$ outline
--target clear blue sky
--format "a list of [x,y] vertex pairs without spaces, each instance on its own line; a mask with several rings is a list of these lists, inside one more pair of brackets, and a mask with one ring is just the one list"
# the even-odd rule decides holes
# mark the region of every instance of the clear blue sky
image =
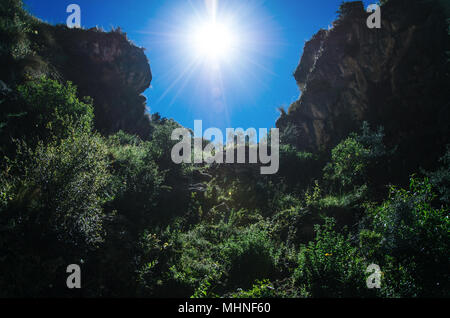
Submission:
[[[81,7],[81,23],[84,28],[99,26],[106,30],[120,26],[134,43],[145,48],[153,73],[152,85],[145,93],[151,113],[158,112],[165,117],[172,118],[184,126],[193,128],[194,120],[202,119],[204,129],[211,127],[226,128],[272,128],[279,115],[277,108],[281,106],[286,108],[299,97],[300,92],[292,75],[299,61],[305,41],[321,28],[327,28],[336,17],[336,12],[342,0],[218,0],[218,16],[232,20],[231,32],[240,44],[233,54],[214,64],[196,56],[192,47],[186,41],[186,36],[196,24],[208,15],[204,0],[59,0],[25,0],[26,7],[34,15],[50,24],[65,23],[67,18],[66,7],[73,2]],[[376,2],[365,1],[365,5]]]

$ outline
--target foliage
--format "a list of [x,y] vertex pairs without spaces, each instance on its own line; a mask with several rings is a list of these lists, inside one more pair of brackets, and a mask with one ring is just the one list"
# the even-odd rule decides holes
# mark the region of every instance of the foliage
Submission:
[[[214,292],[217,288],[222,288],[219,283],[223,277],[226,267],[221,257],[221,242],[232,236],[235,230],[227,224],[221,223],[217,225],[198,225],[192,230],[186,233],[181,233],[176,236],[176,240],[171,243],[178,252],[178,261],[170,269],[173,279],[183,286],[192,295],[196,297],[205,296],[205,293],[210,294]],[[210,287],[213,282],[214,286]]]
[[[104,238],[103,222],[104,218],[103,206],[111,197],[111,176],[108,171],[107,148],[101,137],[77,132],[62,141],[55,141],[45,145],[41,141],[34,150],[24,145],[19,148],[17,158],[8,162],[2,174],[2,197],[6,199],[2,201],[1,236],[1,249],[11,255],[1,262],[2,270],[10,275],[0,282],[3,291],[21,295],[30,295],[34,293],[53,292],[48,286],[64,273],[63,264],[72,264],[74,259],[83,259],[89,250],[97,248]],[[26,275],[22,278],[24,272],[41,277],[39,281],[29,282]],[[16,284],[11,285],[9,279],[16,277]],[[56,262],[48,268],[50,262]]]
[[0,55],[3,58],[9,58],[17,59],[25,56],[30,53],[29,43],[23,35],[31,31],[29,20],[30,19],[28,15],[22,7],[23,5],[21,0],[5,0],[0,3],[0,14],[2,18],[0,21],[0,36],[1,40],[0,49]]
[[383,258],[389,257],[386,273],[387,285],[385,289],[387,296],[399,296],[403,297],[422,296],[444,296],[449,294],[449,276],[448,269],[450,264],[448,259],[450,224],[448,206],[433,207],[433,202],[436,198],[433,188],[428,179],[411,178],[409,190],[392,187],[389,199],[373,211],[373,226],[379,240],[374,241],[379,245],[378,256],[380,260],[386,262]]
[[[171,161],[171,149],[177,141],[171,140],[172,131],[181,126],[173,120],[154,114],[150,118],[142,114],[145,102],[133,92],[117,95],[118,112],[105,115],[90,97],[80,98],[76,87],[55,75],[59,64],[45,66],[56,68],[52,79],[42,76],[35,66],[38,58],[34,50],[45,50],[45,45],[55,40],[49,26],[39,22],[24,11],[20,0],[5,0],[0,3],[0,39],[1,75],[0,92],[0,296],[115,297],[234,297],[238,298],[283,297],[446,297],[450,294],[449,260],[449,217],[450,147],[440,161],[430,165],[428,161],[422,176],[413,176],[407,187],[410,162],[424,162],[429,153],[416,153],[405,148],[418,141],[413,138],[394,148],[395,141],[386,146],[383,129],[371,130],[368,123],[364,123],[360,132],[351,134],[329,152],[313,153],[302,152],[294,146],[301,136],[296,126],[290,123],[281,136],[279,174],[261,177],[258,165],[177,165]],[[70,290],[65,286],[68,264],[79,264],[83,270],[82,290]],[[374,262],[382,269],[381,290],[371,290],[366,287],[366,267]],[[94,80],[80,85],[82,93],[98,89]],[[342,16],[351,13],[354,5],[341,6]],[[66,26],[57,26],[53,31],[65,34]],[[441,151],[433,148],[430,162]],[[57,53],[54,62],[66,59]],[[124,37],[119,29],[111,35]],[[131,120],[132,127],[120,125]],[[122,111],[126,119],[116,117]],[[388,8],[394,1],[384,2]],[[430,131],[423,136],[434,136]]]
[[23,80],[26,75],[40,76],[46,73],[47,66],[45,62],[36,55],[33,48],[33,44],[30,38],[38,34],[36,26],[37,20],[26,12],[23,8],[23,4],[21,0],[2,0],[0,4],[0,78],[7,83],[16,84]]
[[375,173],[370,173],[375,170],[377,173],[381,170],[380,165],[385,163],[385,160],[392,154],[394,150],[387,150],[383,143],[384,134],[382,127],[375,132],[371,131],[368,123],[364,122],[360,134],[352,134],[332,150],[331,161],[324,169],[324,175],[325,179],[330,181],[334,187],[346,190],[350,190],[356,186],[360,186],[375,177]]
[[25,139],[30,146],[35,146],[38,141],[46,142],[56,138],[66,138],[72,134],[73,130],[80,130],[88,132],[92,129],[93,115],[93,109],[90,98],[86,98],[82,101],[78,100],[76,88],[69,82],[64,85],[56,81],[43,77],[34,81],[30,81],[18,86],[16,92],[11,92],[3,103],[0,115],[1,121],[5,121],[6,125],[3,129],[1,139],[4,146],[11,145],[13,139]]
[[[231,238],[223,244],[221,251],[222,256],[229,265],[229,275],[228,282],[231,286],[247,288],[257,279],[263,279],[269,277],[273,271],[278,259],[278,254],[274,245],[269,238],[267,230],[258,228],[257,226],[253,226],[243,232],[239,235]],[[258,263],[257,267],[253,266]]]
[[298,191],[307,187],[317,175],[320,171],[321,167],[321,162],[315,155],[305,152],[301,152],[296,149],[290,144],[282,144],[280,147],[280,168],[278,174],[286,184]]
[[[127,219],[133,227],[137,228],[136,233],[139,233],[157,219],[155,215],[157,203],[156,199],[160,195],[165,177],[153,159],[149,143],[140,141],[122,133],[110,137],[109,142],[110,157],[112,161],[111,168],[116,186],[116,195],[113,202],[111,202],[111,209],[120,211],[120,216]],[[124,139],[129,139],[128,143],[123,142]]]
[[364,263],[356,248],[351,242],[351,236],[346,237],[342,234],[335,232],[335,222],[331,219],[327,219],[323,226],[316,226],[316,237],[314,241],[301,248],[298,258],[298,267],[295,272],[294,276],[296,284],[305,289],[305,296],[314,297],[362,297],[369,294],[365,285],[364,267]]
[[270,282],[270,281],[266,279],[264,280],[257,280],[256,282],[251,289],[247,290],[247,291],[240,289],[230,295],[231,298],[271,298],[275,296],[274,288]]

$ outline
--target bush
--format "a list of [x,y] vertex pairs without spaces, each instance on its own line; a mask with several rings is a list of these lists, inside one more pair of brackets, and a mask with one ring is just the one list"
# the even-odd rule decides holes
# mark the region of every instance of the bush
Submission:
[[270,238],[267,231],[259,228],[255,225],[242,232],[242,233],[231,238],[222,245],[221,254],[228,267],[228,285],[232,288],[240,287],[241,288],[249,288],[258,279],[264,279],[268,278],[272,275],[279,256],[276,248]]
[[93,111],[92,100],[85,98],[84,101],[80,101],[77,96],[77,89],[70,81],[63,85],[56,81],[43,77],[36,81],[30,81],[18,87],[17,90],[25,103],[26,108],[23,111],[27,113],[21,124],[33,127],[33,132],[43,139],[50,132],[55,136],[62,138],[66,137],[69,133],[66,120],[73,122],[74,126],[78,127],[84,131],[90,131],[92,127],[93,117]]
[[327,219],[325,225],[321,226],[316,225],[316,237],[314,241],[301,248],[298,258],[298,267],[294,274],[295,283],[297,287],[305,292],[303,296],[314,297],[362,297],[370,294],[366,286],[365,271],[363,260],[359,254],[357,249],[351,243],[350,236],[346,237],[343,235],[334,231],[335,223],[333,219]]
[[3,273],[9,273],[0,280],[1,291],[7,295],[38,295],[68,292],[65,286],[65,266],[85,260],[89,251],[98,248],[104,237],[103,225],[104,213],[102,207],[111,197],[111,176],[108,171],[107,148],[101,137],[84,133],[75,134],[59,142],[55,141],[45,146],[41,141],[35,150],[21,146],[16,159],[9,161],[1,176],[3,198],[0,225],[2,227],[0,248],[4,253],[0,264]]
[[34,31],[32,22],[32,18],[23,8],[23,4],[21,0],[1,0],[0,5],[0,78],[8,83],[11,81],[16,81],[21,69],[20,62],[33,53],[30,42],[28,37],[30,33]]
[[32,147],[36,145],[39,140],[47,142],[55,138],[60,139],[66,138],[73,133],[74,130],[90,132],[92,128],[93,116],[93,108],[90,99],[86,98],[84,101],[80,101],[77,97],[76,87],[69,82],[63,85],[53,80],[44,77],[38,80],[26,82],[26,83],[17,87],[17,91],[8,95],[6,99],[2,104],[2,108],[0,114],[0,121],[6,123],[6,125],[1,132],[1,140],[3,145],[11,145],[12,139],[19,139],[26,140],[27,144]]
[[[200,224],[190,231],[176,235],[171,243],[179,253],[170,269],[173,280],[179,284],[179,289],[183,290],[185,297],[195,294],[196,297],[204,296],[205,291],[208,295],[225,290],[223,280],[226,269],[226,264],[221,257],[222,243],[230,238],[236,231],[229,225],[221,222],[217,225],[212,225]],[[178,290],[177,294],[181,293]]]
[[179,251],[179,255],[170,269],[173,279],[180,284],[179,288],[183,289],[196,297],[210,297],[223,294],[239,288],[250,288],[256,280],[269,278],[273,275],[274,269],[279,257],[278,253],[266,230],[254,225],[245,230],[237,229],[228,224],[221,223],[217,225],[198,225],[192,230],[186,233],[180,233],[175,243],[170,243],[174,249]]
[[255,284],[254,284],[252,288],[246,291],[241,289],[239,289],[235,292],[229,295],[230,298],[271,298],[276,297],[276,293],[273,286],[272,285],[269,280],[265,279],[266,280],[257,280]]
[[430,297],[435,296],[445,297],[450,294],[450,278],[448,270],[450,263],[448,252],[450,248],[450,223],[448,206],[433,207],[433,202],[436,198],[432,186],[427,178],[423,179],[412,178],[409,190],[392,187],[389,199],[373,211],[373,217],[374,231],[382,236],[378,257],[380,264],[386,264],[386,284],[384,291],[387,296],[395,296],[406,297],[423,296]]
[[280,167],[278,175],[283,179],[284,183],[294,188],[303,189],[310,184],[314,177],[320,172],[321,166],[317,157],[310,153],[297,151],[292,145],[286,144],[280,146]]
[[[158,222],[166,216],[155,213],[160,213],[156,208],[161,190],[164,180],[164,173],[159,170],[152,157],[149,143],[141,141],[123,133],[118,134],[110,137],[108,145],[111,159],[111,172],[114,176],[116,187],[116,194],[114,199],[109,206],[111,210],[117,210],[121,218],[126,218],[128,225],[128,231],[132,230],[136,236],[149,226]],[[123,140],[129,139],[126,143]]]
[[346,191],[363,185],[370,181],[376,184],[384,184],[377,181],[384,178],[380,175],[386,174],[386,169],[382,172],[381,166],[386,164],[386,160],[389,155],[393,153],[393,150],[387,150],[383,143],[384,132],[380,127],[377,132],[371,131],[369,125],[365,122],[362,127],[360,134],[352,134],[346,139],[339,144],[332,150],[331,161],[324,169],[324,178],[331,182],[331,187]]

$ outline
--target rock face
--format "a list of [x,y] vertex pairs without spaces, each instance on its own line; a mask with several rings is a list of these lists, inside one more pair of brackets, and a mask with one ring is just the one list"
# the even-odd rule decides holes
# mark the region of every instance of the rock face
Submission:
[[360,1],[349,3],[331,30],[321,30],[305,45],[303,55],[294,76],[302,93],[300,99],[292,104],[287,113],[283,113],[277,122],[277,127],[301,150],[316,152],[322,150],[326,150],[335,145],[352,131],[358,130],[364,120],[368,121],[371,125],[384,125],[388,142],[405,146],[414,145],[426,148],[442,145],[449,141],[449,125],[448,82],[445,53],[449,46],[448,33],[444,14],[437,3],[426,4],[413,1],[391,0],[381,7],[382,21],[382,29],[369,29],[366,24],[369,13],[365,12],[363,5]]
[[142,49],[133,45],[120,30],[107,33],[94,29],[87,30],[79,29],[70,29],[64,26],[52,26],[43,23],[38,32],[37,42],[39,53],[54,69],[53,76],[58,76],[71,81],[78,86],[79,96],[89,96],[94,99],[96,128],[105,135],[121,130],[138,135],[145,139],[149,138],[151,128],[149,117],[145,115],[146,105],[146,98],[141,95],[150,85],[152,78],[149,63]]

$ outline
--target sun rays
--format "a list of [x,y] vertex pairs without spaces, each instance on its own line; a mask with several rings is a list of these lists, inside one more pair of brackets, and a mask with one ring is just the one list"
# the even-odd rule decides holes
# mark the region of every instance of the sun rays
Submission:
[[[247,99],[252,98],[248,89],[248,83],[255,83],[266,88],[265,77],[260,74],[273,75],[264,59],[273,52],[270,48],[277,44],[270,31],[270,18],[261,14],[260,1],[233,1],[206,0],[204,1],[189,1],[173,7],[163,14],[157,16],[164,17],[152,22],[144,33],[148,35],[147,47],[151,50],[158,50],[159,60],[152,60],[154,65],[165,65],[164,70],[155,74],[152,86],[158,87],[158,94],[153,104],[163,104],[168,112],[173,104],[179,105],[180,99],[184,96],[183,103],[188,111],[206,111],[220,113],[222,121],[227,121],[231,105],[238,105],[237,97],[242,96]],[[191,101],[185,98],[188,91]]]

